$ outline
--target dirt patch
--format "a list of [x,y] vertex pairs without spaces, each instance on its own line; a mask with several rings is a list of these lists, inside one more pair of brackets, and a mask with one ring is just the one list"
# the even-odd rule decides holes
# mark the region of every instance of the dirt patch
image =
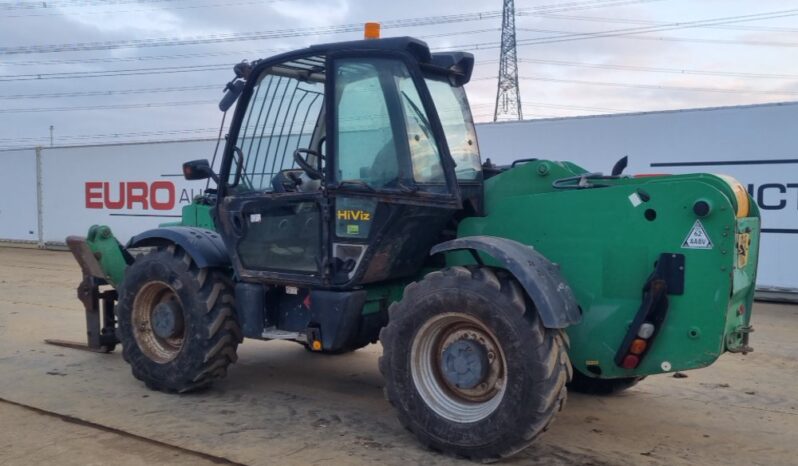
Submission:
[[[81,276],[69,253],[0,248],[0,397],[245,464],[453,464],[462,462],[423,449],[399,424],[382,394],[382,380],[376,367],[381,348],[376,344],[352,354],[339,356],[315,355],[292,343],[245,341],[227,378],[205,392],[180,397],[150,391],[133,378],[118,352],[107,355],[68,350],[43,344],[43,338],[82,339],[85,331],[82,309],[74,290]],[[798,455],[798,404],[794,389],[798,384],[798,323],[792,305],[755,304],[752,343],[756,351],[747,355],[726,355],[710,368],[688,372],[689,377],[656,376],[615,397],[570,396],[566,408],[551,428],[534,446],[506,462],[513,465],[736,464],[789,465]],[[65,464],[86,464],[81,458],[97,448],[97,442],[66,436],[55,440],[64,447],[50,452],[49,461]],[[0,449],[19,442],[12,412],[0,411]],[[48,463],[33,447],[20,452],[21,464]],[[128,451],[129,445],[107,441],[102,448],[109,457]],[[64,423],[46,418],[42,431]],[[41,428],[32,424],[28,432],[35,444],[32,432]],[[147,462],[171,464],[158,458]]]

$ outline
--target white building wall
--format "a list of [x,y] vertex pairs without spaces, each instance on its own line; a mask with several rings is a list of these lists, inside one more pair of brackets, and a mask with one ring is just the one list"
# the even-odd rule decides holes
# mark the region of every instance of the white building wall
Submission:
[[27,150],[9,151],[0,151],[0,173],[3,179],[4,188],[0,197],[0,240],[34,242],[38,242],[38,230],[36,186],[36,152],[32,149]]
[[[798,261],[798,106],[797,102],[754,106],[480,124],[477,129],[483,159],[489,158],[496,164],[506,164],[516,159],[532,157],[574,161],[589,170],[608,173],[618,158],[628,154],[630,162],[626,173],[675,173],[698,172],[726,173],[737,178],[752,191],[762,211],[763,227],[758,286],[798,289],[798,274],[793,270]],[[198,141],[54,148],[42,148],[41,153],[42,211],[42,243],[62,243],[67,235],[85,233],[91,224],[108,224],[122,241],[143,230],[177,219],[183,206],[205,187],[205,182],[186,182],[181,175],[182,162],[211,156],[216,141]],[[0,172],[10,187],[0,199],[0,240],[37,241],[40,237],[37,224],[36,161],[35,150],[0,152]],[[125,202],[119,206],[121,186],[125,195]],[[135,199],[130,202],[127,189],[131,189]],[[146,194],[147,206],[140,200]]]
[[131,236],[163,223],[179,220],[182,207],[190,202],[194,195],[201,194],[207,181],[185,181],[182,175],[182,162],[211,157],[215,141],[201,141],[92,146],[42,149],[43,217],[43,238],[46,243],[63,243],[68,235],[84,235],[90,225],[97,224],[109,225],[119,240],[125,243]]

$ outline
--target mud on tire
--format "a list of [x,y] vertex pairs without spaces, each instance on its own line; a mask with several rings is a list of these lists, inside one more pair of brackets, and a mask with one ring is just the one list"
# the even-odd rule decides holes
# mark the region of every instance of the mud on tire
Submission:
[[[422,281],[412,283],[405,288],[403,299],[390,307],[389,323],[379,335],[385,352],[380,360],[380,369],[386,382],[385,396],[398,411],[399,421],[426,446],[439,451],[476,460],[490,461],[509,456],[525,448],[547,429],[566,401],[566,382],[570,379],[571,369],[567,354],[567,338],[561,330],[546,329],[518,283],[504,271],[481,267],[453,267],[428,274]],[[448,349],[460,338],[470,338],[474,335],[495,355],[487,372],[490,384],[480,383],[475,387],[493,384],[498,389],[484,391],[464,390],[458,385],[452,389],[451,380],[442,375],[445,371],[423,362],[426,357],[423,348],[435,348],[428,354],[434,359],[438,353],[445,362]],[[441,327],[440,336],[444,341],[431,346],[421,343],[434,325]],[[491,379],[497,361],[504,365],[503,375]],[[459,348],[471,353],[472,343],[459,343]],[[464,330],[447,330],[446,325],[463,326]],[[442,390],[435,389],[435,383],[442,386]],[[459,396],[466,397],[461,404]],[[471,398],[471,394],[484,396]]]
[[[123,357],[131,366],[133,375],[152,389],[168,392],[188,392],[209,386],[212,382],[225,376],[227,367],[237,359],[236,348],[243,338],[235,315],[232,283],[223,271],[210,268],[199,268],[182,248],[173,245],[158,249],[138,258],[127,270],[119,289],[119,302],[117,307],[118,335],[123,347]],[[167,338],[156,336],[152,308],[166,302],[179,322],[174,333]]]

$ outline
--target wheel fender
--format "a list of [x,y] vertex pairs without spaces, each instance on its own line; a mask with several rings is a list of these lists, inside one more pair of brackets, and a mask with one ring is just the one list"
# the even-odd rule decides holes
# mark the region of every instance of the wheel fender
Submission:
[[175,244],[183,248],[200,268],[211,267],[229,267],[231,263],[221,236],[214,231],[202,228],[176,226],[178,227],[162,227],[146,231],[131,238],[126,247],[129,248],[166,245],[167,244]]
[[516,278],[536,307],[544,326],[548,328],[562,328],[579,323],[581,319],[581,313],[571,288],[561,274],[558,267],[530,246],[509,239],[490,236],[470,236],[440,243],[432,248],[430,254],[459,250],[469,250],[477,257],[476,253],[480,252],[489,255]]

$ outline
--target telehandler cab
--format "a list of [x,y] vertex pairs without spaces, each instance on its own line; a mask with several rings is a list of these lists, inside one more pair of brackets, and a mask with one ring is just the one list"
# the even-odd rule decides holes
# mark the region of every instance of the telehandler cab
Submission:
[[119,343],[135,377],[153,389],[181,393],[203,388],[225,375],[243,338],[296,341],[314,352],[343,353],[380,340],[384,351],[378,365],[385,379],[385,393],[403,424],[427,447],[475,459],[494,460],[520,452],[548,427],[565,402],[567,389],[605,393],[629,387],[647,375],[705,367],[725,352],[751,352],[748,342],[759,241],[759,212],[739,182],[709,174],[638,176],[592,174],[572,163],[527,159],[500,167],[481,162],[474,125],[464,90],[473,69],[474,56],[463,52],[431,53],[424,41],[403,37],[319,45],[238,66],[220,107],[224,111],[237,101],[218,175],[206,159],[184,164],[186,179],[213,179],[216,185],[183,209],[182,221],[138,234],[123,247],[105,226],[92,226],[87,237],[66,239],[85,275],[78,293],[87,310],[89,348],[109,352]]

